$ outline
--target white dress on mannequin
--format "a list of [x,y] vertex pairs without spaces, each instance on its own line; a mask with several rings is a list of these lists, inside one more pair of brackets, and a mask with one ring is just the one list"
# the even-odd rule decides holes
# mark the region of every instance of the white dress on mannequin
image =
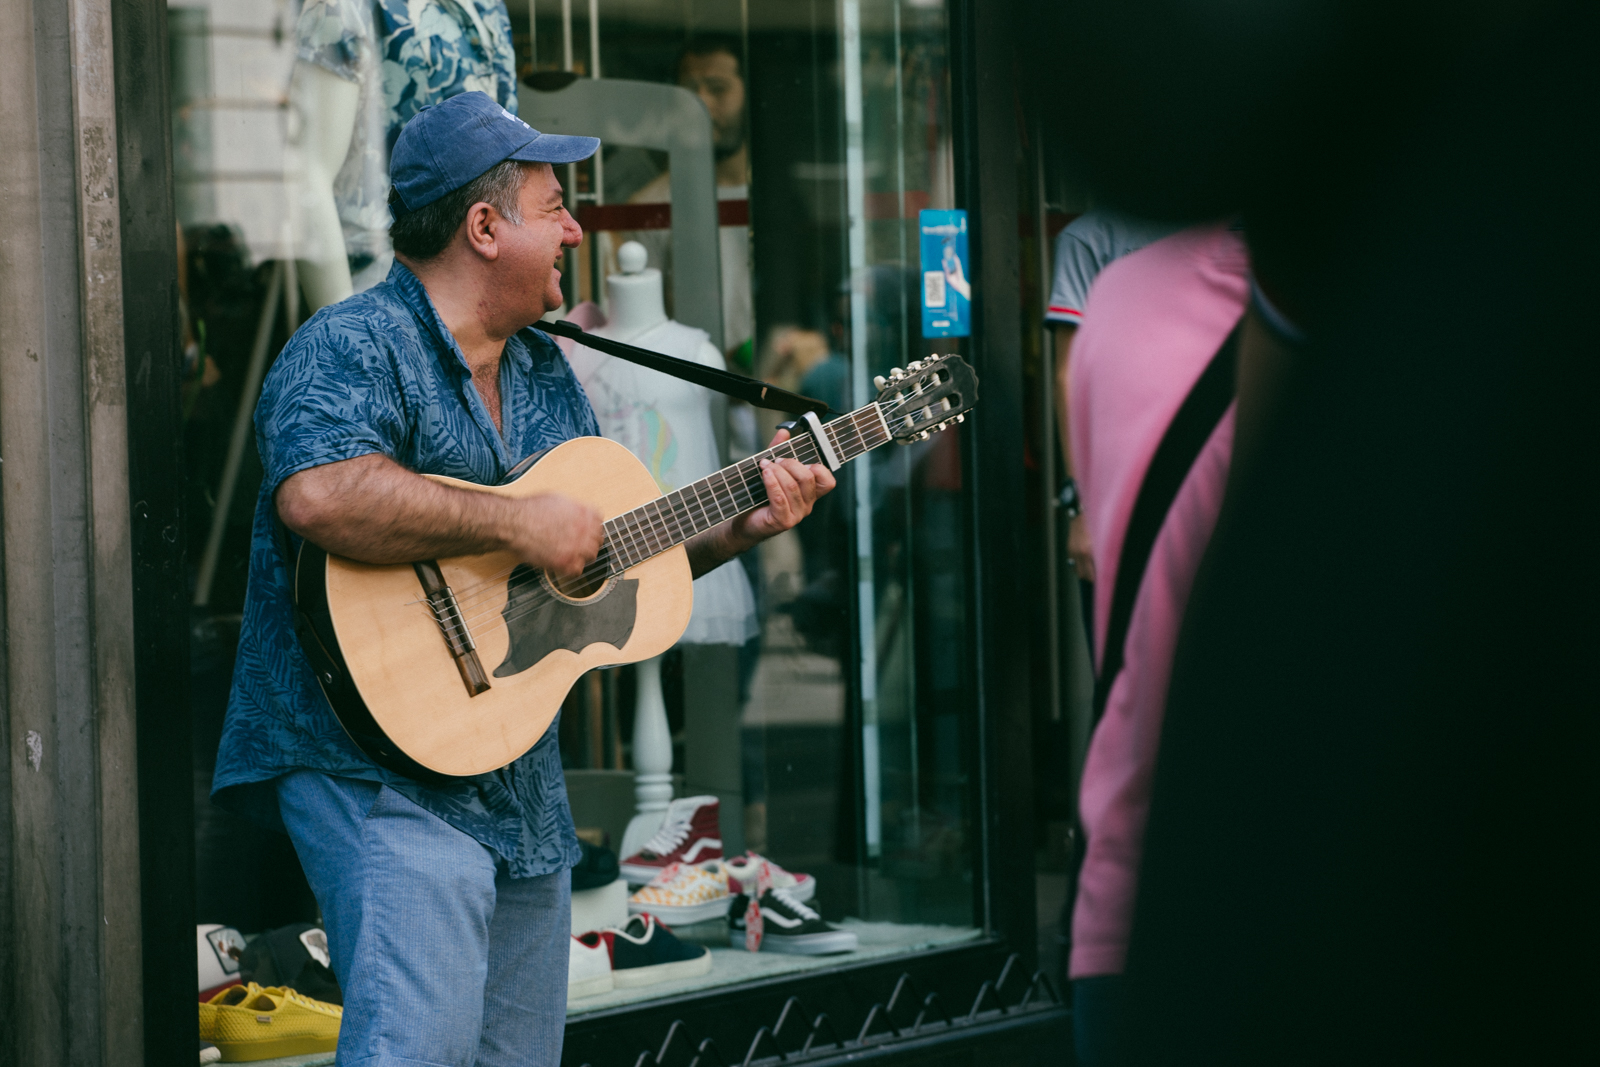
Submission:
[[[662,493],[668,493],[720,470],[709,390],[576,344],[568,360],[589,397],[604,436],[623,444],[646,465]],[[644,348],[724,370],[725,362],[704,331],[667,319],[662,308],[660,271],[643,268],[643,249],[630,242],[638,252],[619,256],[625,273],[608,278],[610,316],[607,325],[592,332]],[[724,565],[694,580],[694,611],[681,643],[741,645],[759,632],[753,594],[743,567]]]

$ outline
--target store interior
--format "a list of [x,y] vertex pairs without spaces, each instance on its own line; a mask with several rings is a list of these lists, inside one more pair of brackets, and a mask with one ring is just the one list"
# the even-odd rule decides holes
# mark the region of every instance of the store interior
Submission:
[[[838,488],[803,525],[697,581],[695,614],[682,641],[654,661],[590,671],[569,692],[557,726],[572,812],[586,858],[574,875],[574,935],[623,929],[648,912],[694,956],[709,949],[703,970],[571,997],[573,1015],[691,991],[919,951],[977,937],[967,529],[959,428],[920,443],[880,449],[843,471]],[[953,206],[944,11],[938,0],[795,3],[784,0],[513,0],[503,8],[516,64],[518,112],[530,122],[583,123],[603,90],[632,91],[649,109],[594,157],[559,174],[586,238],[565,260],[563,312],[590,330],[758,377],[848,411],[875,398],[874,376],[962,342],[918,333],[917,212]],[[191,574],[198,951],[215,953],[224,983],[248,976],[239,959],[265,933],[317,924],[318,910],[288,839],[219,806],[209,797],[244,601],[251,521],[263,472],[247,418],[262,377],[295,328],[339,292],[379,281],[389,259],[381,235],[328,227],[314,210],[328,183],[304,141],[323,116],[309,116],[296,0],[210,0],[169,6],[174,158],[183,269],[185,450]],[[782,417],[691,387],[667,390],[589,350],[567,351],[608,435],[630,447],[666,492],[761,449]],[[761,893],[778,892],[832,934],[811,950],[746,936],[735,870]],[[642,880],[621,870],[643,852],[682,861]],[[472,12],[442,0],[438,8],[466,28]],[[685,866],[710,883],[682,896]]]

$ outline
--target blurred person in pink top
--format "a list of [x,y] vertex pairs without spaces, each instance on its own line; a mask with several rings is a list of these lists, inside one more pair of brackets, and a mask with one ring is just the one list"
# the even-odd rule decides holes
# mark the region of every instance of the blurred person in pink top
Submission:
[[[1069,389],[1071,446],[1100,579],[1095,585],[1094,642],[1098,672],[1106,666],[1108,625],[1125,536],[1150,463],[1181,405],[1242,318],[1250,297],[1249,263],[1242,233],[1223,224],[1186,228],[1115,261],[1095,281],[1073,347]],[[1192,582],[1215,526],[1228,477],[1234,442],[1234,410],[1230,405],[1201,447],[1157,531],[1128,621],[1121,672],[1114,677],[1089,746],[1081,784],[1080,815],[1087,839],[1073,916],[1069,976],[1073,981],[1078,1062],[1089,1067],[1119,1062],[1118,1019],[1146,819],[1173,656]]]

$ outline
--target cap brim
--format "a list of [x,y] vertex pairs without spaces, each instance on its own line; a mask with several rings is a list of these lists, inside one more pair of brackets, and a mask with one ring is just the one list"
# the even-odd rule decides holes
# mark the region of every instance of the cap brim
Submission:
[[546,163],[559,165],[579,162],[592,156],[600,146],[600,139],[592,137],[548,134],[540,134],[527,144],[506,158],[522,162]]

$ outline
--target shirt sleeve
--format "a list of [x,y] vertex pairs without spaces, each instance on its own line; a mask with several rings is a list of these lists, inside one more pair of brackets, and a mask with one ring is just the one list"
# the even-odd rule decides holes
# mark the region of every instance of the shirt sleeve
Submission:
[[1076,325],[1081,322],[1090,287],[1100,268],[1098,260],[1090,246],[1069,228],[1058,234],[1055,253],[1055,267],[1052,289],[1045,317],[1046,322]]
[[320,316],[302,328],[276,361],[266,379],[255,416],[258,446],[264,469],[264,486],[269,495],[289,476],[309,468],[375,453],[396,457],[406,437],[405,401],[394,357],[369,326],[344,323],[336,313]]
[[359,81],[362,43],[372,40],[373,32],[368,5],[349,0],[307,0],[296,23],[297,59],[311,63],[349,81]]

